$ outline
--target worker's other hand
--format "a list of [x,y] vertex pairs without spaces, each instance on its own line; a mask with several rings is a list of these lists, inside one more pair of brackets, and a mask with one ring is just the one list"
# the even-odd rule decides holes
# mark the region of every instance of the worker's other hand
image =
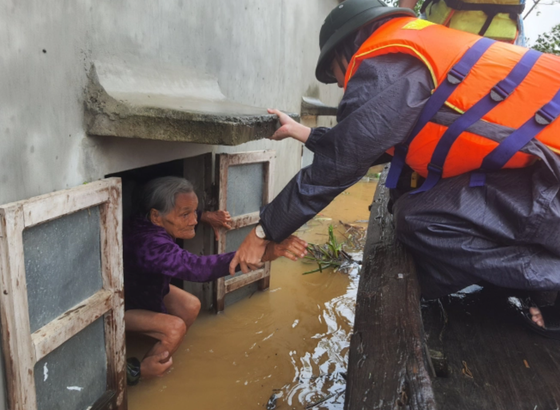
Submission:
[[286,257],[294,261],[304,257],[307,253],[307,243],[301,239],[293,235],[292,235],[280,243],[270,242],[267,246],[264,254],[262,258],[262,262],[272,261],[280,257]]
[[289,137],[293,138],[303,143],[306,143],[312,129],[299,123],[294,120],[288,115],[276,109],[268,109],[268,113],[277,115],[279,121],[281,125],[276,131],[269,139],[275,140],[279,141]]
[[255,228],[254,227],[246,237],[238,249],[233,259],[230,264],[229,271],[231,275],[234,275],[237,265],[239,265],[243,273],[247,273],[263,266],[262,258],[269,241],[267,240],[258,238],[255,232]]
[[214,212],[209,211],[203,212],[201,216],[201,222],[205,223],[209,225],[213,228],[215,235],[217,241],[219,238],[219,233],[221,228],[224,228],[228,230],[232,229],[232,219],[229,212],[223,210],[213,211]]
[[169,352],[166,351],[159,354],[145,357],[142,361],[140,365],[140,376],[144,379],[156,377],[161,377],[169,370],[173,363],[172,359],[169,355]]

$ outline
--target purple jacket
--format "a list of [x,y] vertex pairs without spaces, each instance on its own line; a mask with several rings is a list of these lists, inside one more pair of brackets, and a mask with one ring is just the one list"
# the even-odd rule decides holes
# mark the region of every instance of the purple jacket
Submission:
[[161,227],[155,225],[143,218],[133,218],[124,228],[123,235],[124,280],[125,290],[125,309],[144,309],[152,311],[167,313],[162,300],[169,291],[169,284],[172,277],[188,281],[201,282],[211,281],[229,274],[229,265],[234,256],[234,252],[217,255],[197,256],[181,248],[169,234]]

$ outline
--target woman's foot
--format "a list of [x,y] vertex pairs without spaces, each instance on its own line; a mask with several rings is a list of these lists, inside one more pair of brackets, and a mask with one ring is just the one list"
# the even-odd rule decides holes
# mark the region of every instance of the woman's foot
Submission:
[[545,328],[545,324],[544,319],[540,310],[538,307],[530,307],[529,309],[529,313],[533,322],[540,327]]
[[524,323],[533,331],[543,336],[556,339],[560,339],[560,300],[554,295],[556,299],[548,297],[545,299],[549,304],[551,299],[553,304],[539,305],[534,300],[544,301],[540,298],[533,291],[527,298],[511,298],[517,300],[515,305],[520,313]]

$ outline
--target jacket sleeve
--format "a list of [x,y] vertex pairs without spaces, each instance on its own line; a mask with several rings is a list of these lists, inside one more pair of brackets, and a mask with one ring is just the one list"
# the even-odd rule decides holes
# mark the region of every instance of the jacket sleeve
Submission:
[[379,157],[388,149],[405,139],[413,126],[431,92],[431,82],[428,71],[420,61],[408,55],[394,54],[368,60],[363,63],[349,83],[338,111],[338,124],[330,129],[314,129],[305,145],[314,153],[313,163],[299,172],[271,203],[261,209],[261,222],[268,238],[276,242],[282,241],[324,208],[339,194],[360,180]]
[[229,274],[229,265],[235,253],[233,252],[215,255],[205,255],[201,256],[195,255],[183,249],[170,238],[163,234],[151,238],[143,244],[143,249],[136,253],[137,261],[137,266],[148,272],[156,272],[171,277],[194,282],[204,282],[214,280]]
[[312,128],[311,132],[305,145],[310,151],[314,152],[316,146],[315,142],[321,138],[325,133],[330,131],[330,128],[324,127],[318,127],[316,128]]

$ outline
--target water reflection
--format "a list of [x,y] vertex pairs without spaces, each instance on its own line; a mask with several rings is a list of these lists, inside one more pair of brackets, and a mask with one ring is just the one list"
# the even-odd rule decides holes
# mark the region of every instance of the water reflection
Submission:
[[[317,317],[318,322],[326,324],[326,332],[318,333],[310,338],[319,340],[312,352],[307,352],[301,357],[291,354],[291,362],[294,367],[294,378],[291,383],[283,387],[278,397],[294,408],[301,408],[300,405],[305,405],[305,408],[328,409],[342,409],[344,402],[344,394],[346,383],[347,356],[350,343],[351,330],[354,320],[355,303],[359,278],[357,265],[348,271],[349,283],[345,293],[326,302],[322,308],[322,314]],[[355,260],[361,260],[361,254],[353,254]],[[276,407],[268,406],[269,410]]]
[[[359,278],[357,265],[352,266],[347,274],[327,271],[304,275],[314,265],[281,259],[273,263],[270,290],[258,293],[229,307],[220,316],[209,313],[202,314],[187,335],[185,340],[173,357],[174,363],[171,372],[161,379],[145,381],[129,389],[129,410],[167,410],[270,409],[280,410],[295,409],[343,409],[345,380],[351,331],[354,319],[355,301]],[[338,234],[344,234],[346,230],[338,221],[366,227],[369,214],[368,207],[373,197],[375,182],[360,182],[341,195],[314,220],[300,231],[299,235],[311,243],[324,243],[327,239],[327,227],[333,223]],[[353,259],[361,259],[361,253],[351,253]]]

